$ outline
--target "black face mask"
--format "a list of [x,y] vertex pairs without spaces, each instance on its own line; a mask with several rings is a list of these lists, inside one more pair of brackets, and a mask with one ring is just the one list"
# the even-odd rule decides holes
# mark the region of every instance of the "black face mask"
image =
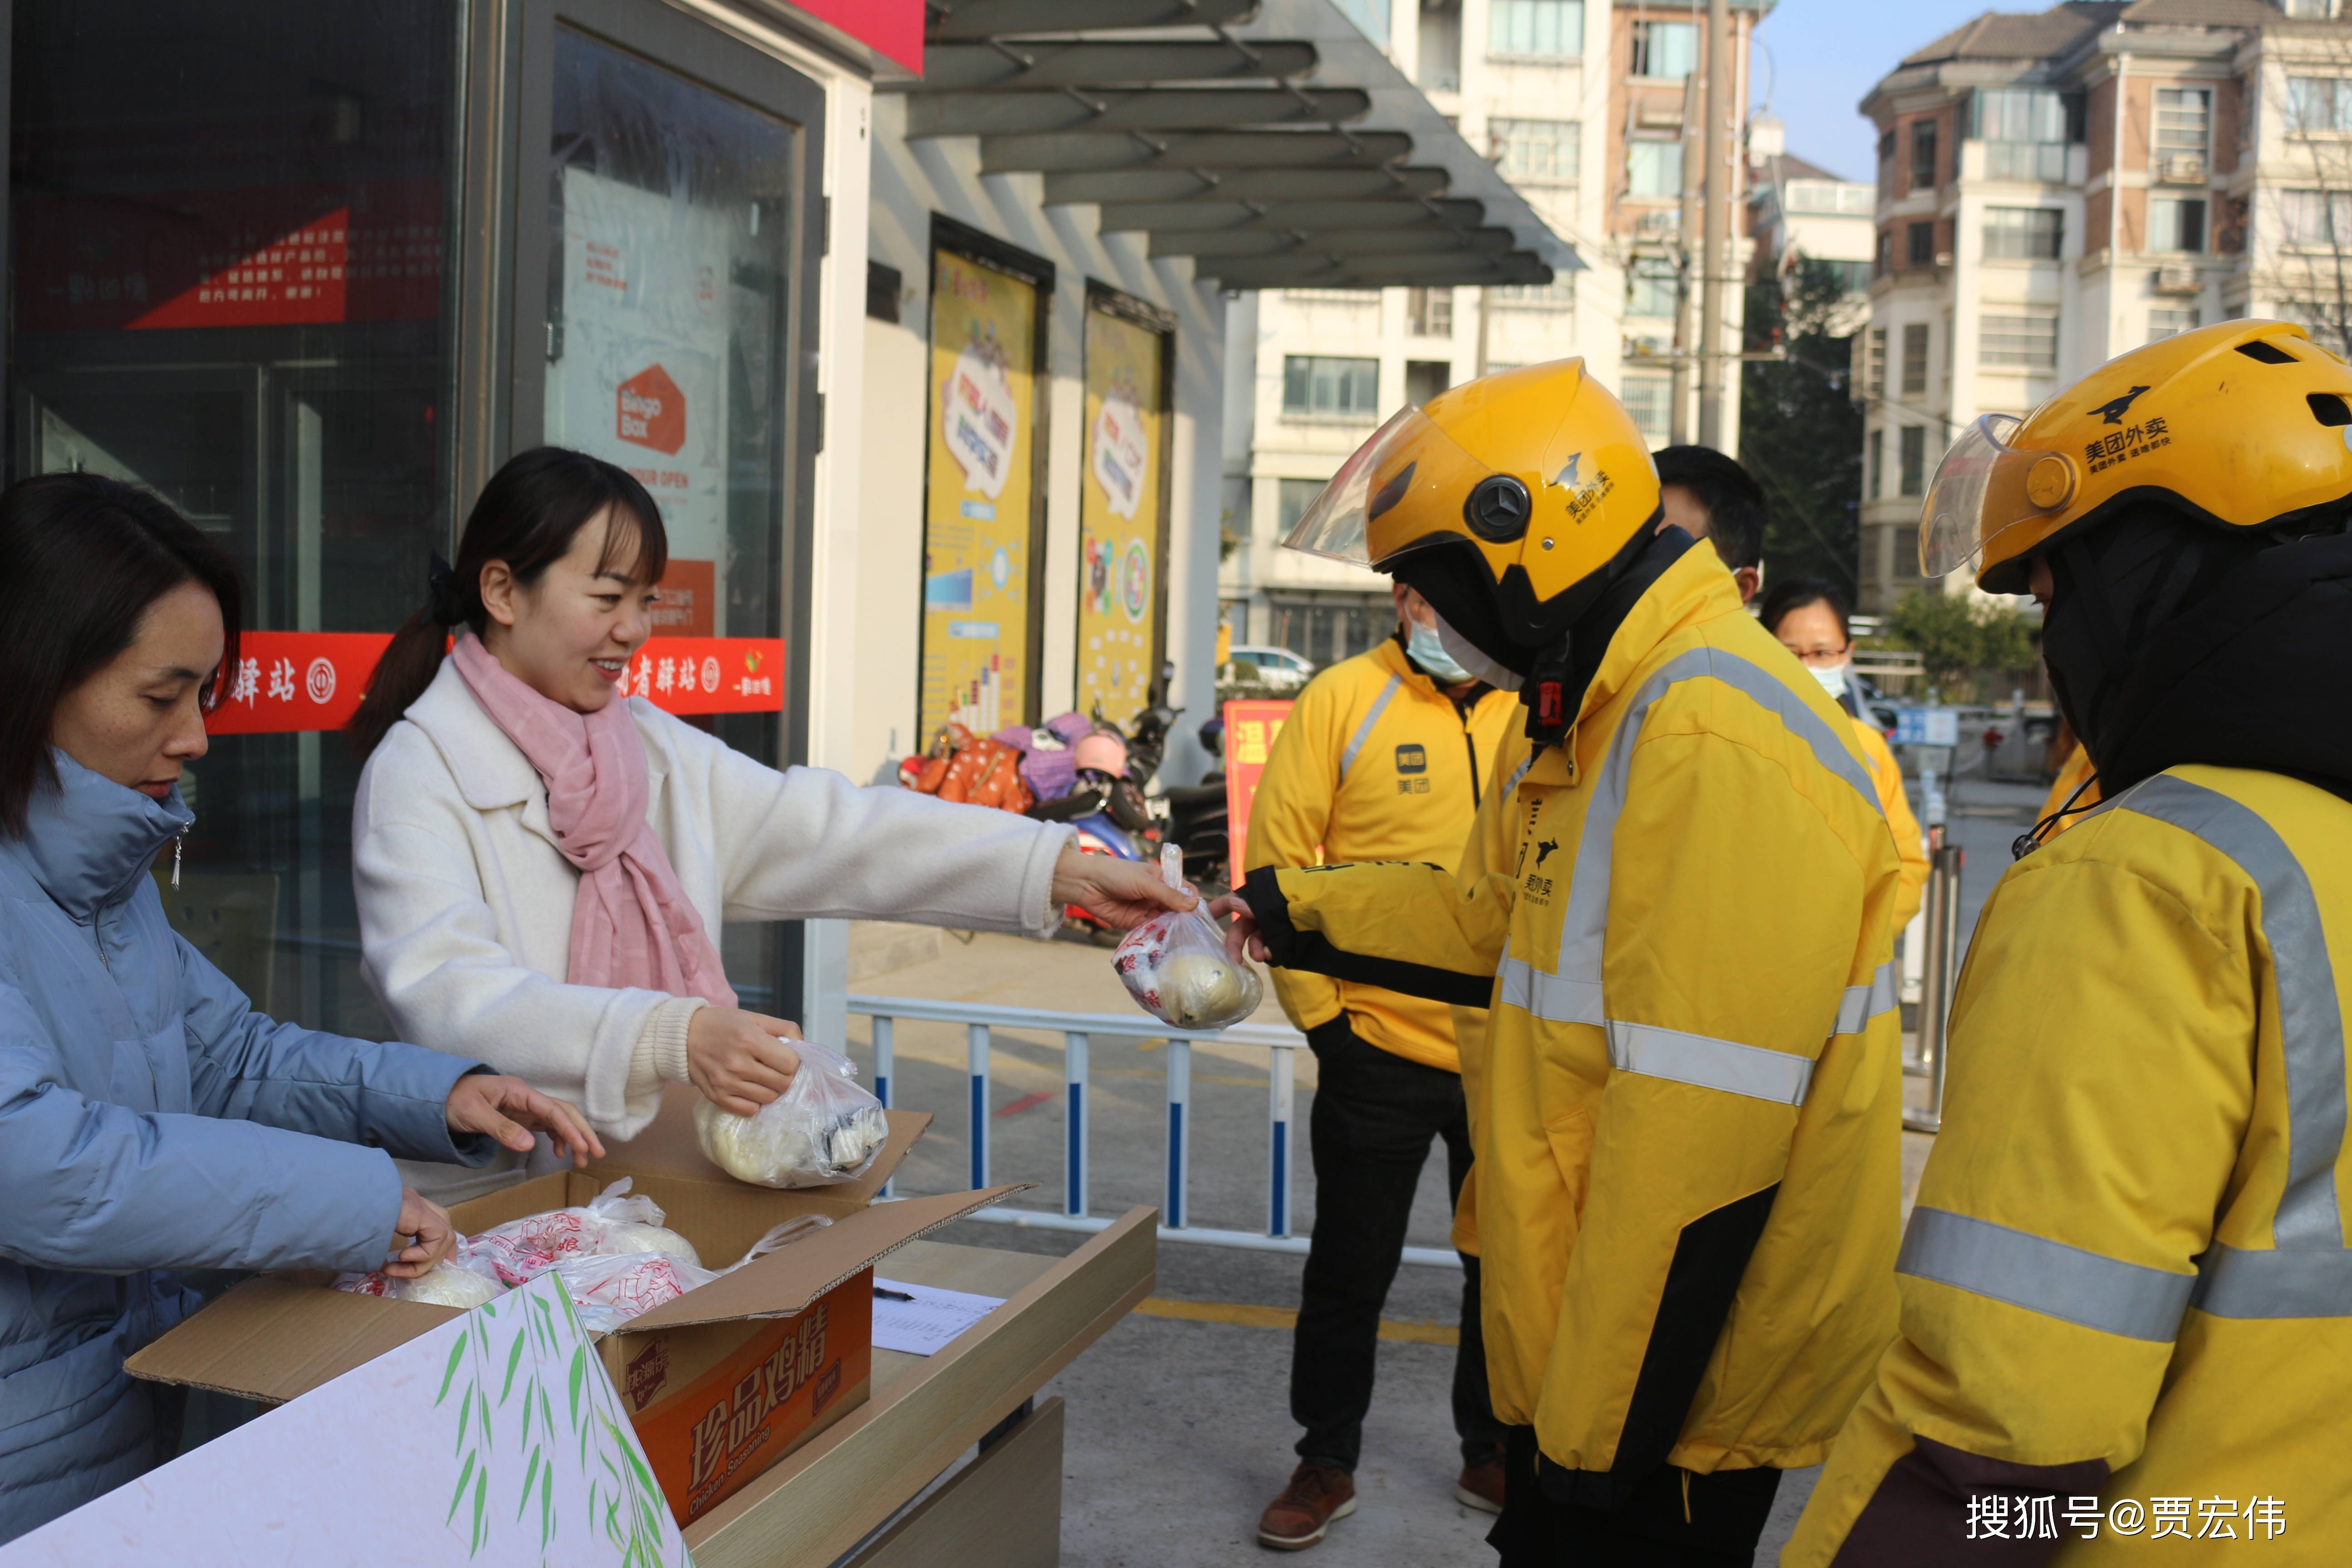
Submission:
[[2123,690],[2149,651],[2246,563],[2280,542],[2271,535],[2190,520],[2160,506],[2140,507],[2060,543],[2048,553],[2054,588],[2043,626],[2042,648],[2058,703],[2095,763],[2105,767],[2126,737],[2117,731]]

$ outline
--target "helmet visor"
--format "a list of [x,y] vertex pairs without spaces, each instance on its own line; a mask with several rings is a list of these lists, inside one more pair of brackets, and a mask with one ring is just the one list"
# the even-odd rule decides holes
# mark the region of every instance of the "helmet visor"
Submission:
[[[2028,471],[2054,455],[2040,448],[2018,448],[2009,444],[2022,426],[2021,418],[2004,414],[1985,414],[1951,445],[1938,466],[1927,495],[1919,540],[1922,575],[1939,578],[1981,562],[1990,545],[2010,529],[2048,516],[2048,510],[2028,497]],[[2063,458],[2053,458],[2063,472]]]
[[1412,549],[1462,535],[1461,506],[1472,489],[1490,472],[1417,407],[1408,407],[1391,418],[1348,459],[1315,499],[1284,541],[1285,547],[1362,567],[1375,567]]

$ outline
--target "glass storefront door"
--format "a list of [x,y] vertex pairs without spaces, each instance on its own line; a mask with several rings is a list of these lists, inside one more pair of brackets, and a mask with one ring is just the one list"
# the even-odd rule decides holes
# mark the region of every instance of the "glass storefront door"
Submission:
[[[526,47],[526,69],[545,59],[550,76],[543,135],[526,110],[522,191],[544,192],[544,216],[521,247],[521,280],[544,283],[543,300],[518,299],[515,445],[536,439],[585,450],[631,470],[661,505],[670,559],[656,615],[663,635],[783,638],[790,667],[805,641],[790,611],[805,568],[793,545],[806,539],[805,454],[795,441],[810,401],[803,376],[815,267],[809,232],[818,89],[784,67],[655,6],[599,0],[551,0]],[[730,927],[721,942],[729,973],[748,1007],[797,1010],[797,927]],[[802,754],[790,681],[782,711],[690,718],[746,753],[778,765]]]
[[[227,544],[247,578],[250,624],[264,630],[390,631],[422,601],[425,552],[446,540],[450,353],[443,258],[449,199],[458,12],[455,0],[380,0],[323,6],[297,0],[18,0],[13,8],[10,215],[16,279],[8,341],[9,478],[79,468],[150,486]],[[197,816],[173,919],[269,1011],[361,1033],[381,1032],[383,1019],[361,978],[348,848],[356,763],[338,733],[220,736],[183,784]]]
[[[673,564],[658,637],[783,639],[782,669],[767,650],[700,644],[674,662],[706,699],[688,721],[772,764],[801,756],[811,467],[821,426],[814,387],[824,93],[811,79],[660,0],[511,0],[506,26],[454,0],[19,0],[7,11],[12,76],[6,478],[80,468],[151,487],[224,541],[249,582],[249,627],[269,634],[390,633],[423,602],[428,552],[449,552],[473,489],[506,453],[549,440],[587,448],[638,470],[665,507]],[[171,918],[271,1013],[317,1026],[381,1035],[388,1026],[362,977],[349,853],[357,762],[340,732],[285,722],[281,732],[220,734],[184,783],[197,815]],[[729,966],[747,1005],[799,1010],[797,933],[760,926],[724,933]],[[258,706],[326,702],[338,682],[283,660],[262,678]]]

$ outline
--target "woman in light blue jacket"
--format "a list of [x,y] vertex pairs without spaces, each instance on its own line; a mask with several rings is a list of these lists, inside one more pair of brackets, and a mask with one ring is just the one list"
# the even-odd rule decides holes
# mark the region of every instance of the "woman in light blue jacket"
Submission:
[[527,1150],[540,1128],[581,1163],[602,1150],[572,1108],[466,1059],[403,1044],[371,1043],[273,1022],[168,926],[149,868],[193,820],[175,786],[182,765],[205,754],[204,714],[233,659],[240,595],[234,569],[216,545],[154,496],[90,475],[58,475],[22,482],[0,499],[0,1542],[19,1535],[169,1457],[147,1385],[128,1379],[123,1360],[195,1306],[172,1270],[311,1268],[421,1274],[450,1247],[447,1215],[401,1184],[392,1156],[481,1164],[499,1144]]

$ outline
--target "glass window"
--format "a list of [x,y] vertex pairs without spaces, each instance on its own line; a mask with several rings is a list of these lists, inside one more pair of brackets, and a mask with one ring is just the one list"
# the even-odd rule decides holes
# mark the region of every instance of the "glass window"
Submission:
[[2148,250],[2161,252],[2200,252],[2204,248],[2205,203],[2202,199],[2153,197],[2148,204]]
[[1390,37],[1390,0],[1333,0],[1339,9],[1370,40],[1385,47]]
[[1583,0],[1489,0],[1489,52],[1494,55],[1541,58],[1572,58],[1580,55],[1584,19]]
[[2057,208],[1990,207],[1984,210],[1982,254],[1989,258],[2057,259],[2061,256],[2063,213]]
[[1930,328],[1927,322],[1906,323],[1903,330],[1901,371],[1901,394],[1907,397],[1925,395],[1927,387]]
[[2299,132],[2352,130],[2352,79],[2312,77],[2290,77],[2287,83],[2287,129]]
[[1869,396],[1879,397],[1884,395],[1887,356],[1888,328],[1877,327],[1869,331],[1866,369],[1866,385]]
[[1636,257],[1627,269],[1627,300],[1625,310],[1628,317],[1672,317],[1677,312],[1681,278],[1677,265],[1672,258],[1664,257]]
[[1931,120],[1914,122],[1911,132],[1910,189],[1915,190],[1928,189],[1936,186],[1937,132],[1936,121]]
[[2200,309],[2192,308],[2154,308],[2149,310],[2147,342],[2152,342],[2183,332],[2197,330],[2201,324]]
[[1669,376],[1629,372],[1622,375],[1622,384],[1625,409],[1643,436],[1654,446],[1664,443],[1669,438],[1671,425],[1672,382]]
[[1837,282],[1842,292],[1848,295],[1859,294],[1866,290],[1872,271],[1871,263],[1864,260],[1809,258],[1810,264],[1827,268]]
[[2055,312],[2029,310],[2019,313],[1986,314],[1979,319],[1979,364],[1990,368],[2011,367],[2037,371],[2055,370],[2057,323]]
[[1914,268],[1922,268],[1935,265],[1934,224],[1930,222],[1916,222],[1906,226],[1906,249],[1907,266]]
[[1884,437],[1884,429],[1872,429],[1866,434],[1863,484],[1863,499],[1866,501],[1878,499],[1881,484]]
[[1286,539],[1328,481],[1321,479],[1278,479],[1277,502],[1276,540]]
[[2352,237],[2352,193],[2334,193],[2318,190],[2288,190],[2280,192],[2282,238],[2286,245],[2326,247]]
[[1907,498],[1923,496],[1925,489],[1927,428],[1921,426],[1906,426],[1899,431],[1899,495]]
[[1408,329],[1413,335],[1444,337],[1453,331],[1454,290],[1449,287],[1433,288],[1414,288],[1407,290],[1406,308]]
[[[453,376],[445,252],[452,199],[458,6],[451,0],[324,5],[296,0],[223,0],[197,10],[145,0],[19,0],[14,8],[9,342],[12,478],[83,468],[151,488],[221,540],[247,580],[249,625],[273,634],[392,631],[422,604],[428,550],[447,547],[453,519],[446,462]],[[209,753],[182,774],[196,818],[169,918],[267,1012],[313,1026],[378,1037],[391,1029],[361,974],[349,848],[357,762],[307,705],[356,694],[289,639],[275,652],[247,643],[247,695],[216,718]]]
[[1897,526],[1889,531],[1893,552],[1892,574],[1897,579],[1916,579],[1919,574],[1920,555],[1918,543],[1919,525],[1916,522]]
[[2064,180],[2066,144],[2083,140],[2081,97],[2040,89],[1980,89],[1971,96],[1970,136],[1986,143],[1986,174],[1987,178],[2053,182]]
[[1285,358],[1285,412],[1371,417],[1376,411],[1378,401],[1378,360],[1370,358],[1291,355]]
[[1580,144],[1580,123],[1575,121],[1496,119],[1489,121],[1489,132],[1498,171],[1514,183],[1574,184],[1578,178]]
[[1675,80],[1688,77],[1696,68],[1699,30],[1694,23],[1636,21],[1633,28],[1632,76]]
[[[1575,303],[1575,273],[1561,273],[1551,283],[1538,285],[1505,285],[1493,287],[1488,293],[1492,305],[1571,309]],[[1489,360],[1489,374],[1498,368],[1495,362]]]
[[2210,89],[2159,89],[2156,90],[2154,153],[2159,158],[2167,154],[2184,153],[2201,155],[2207,152],[2211,93]]
[[1683,187],[1683,145],[1680,141],[1634,140],[1627,143],[1628,192],[1634,196],[1680,197]]

